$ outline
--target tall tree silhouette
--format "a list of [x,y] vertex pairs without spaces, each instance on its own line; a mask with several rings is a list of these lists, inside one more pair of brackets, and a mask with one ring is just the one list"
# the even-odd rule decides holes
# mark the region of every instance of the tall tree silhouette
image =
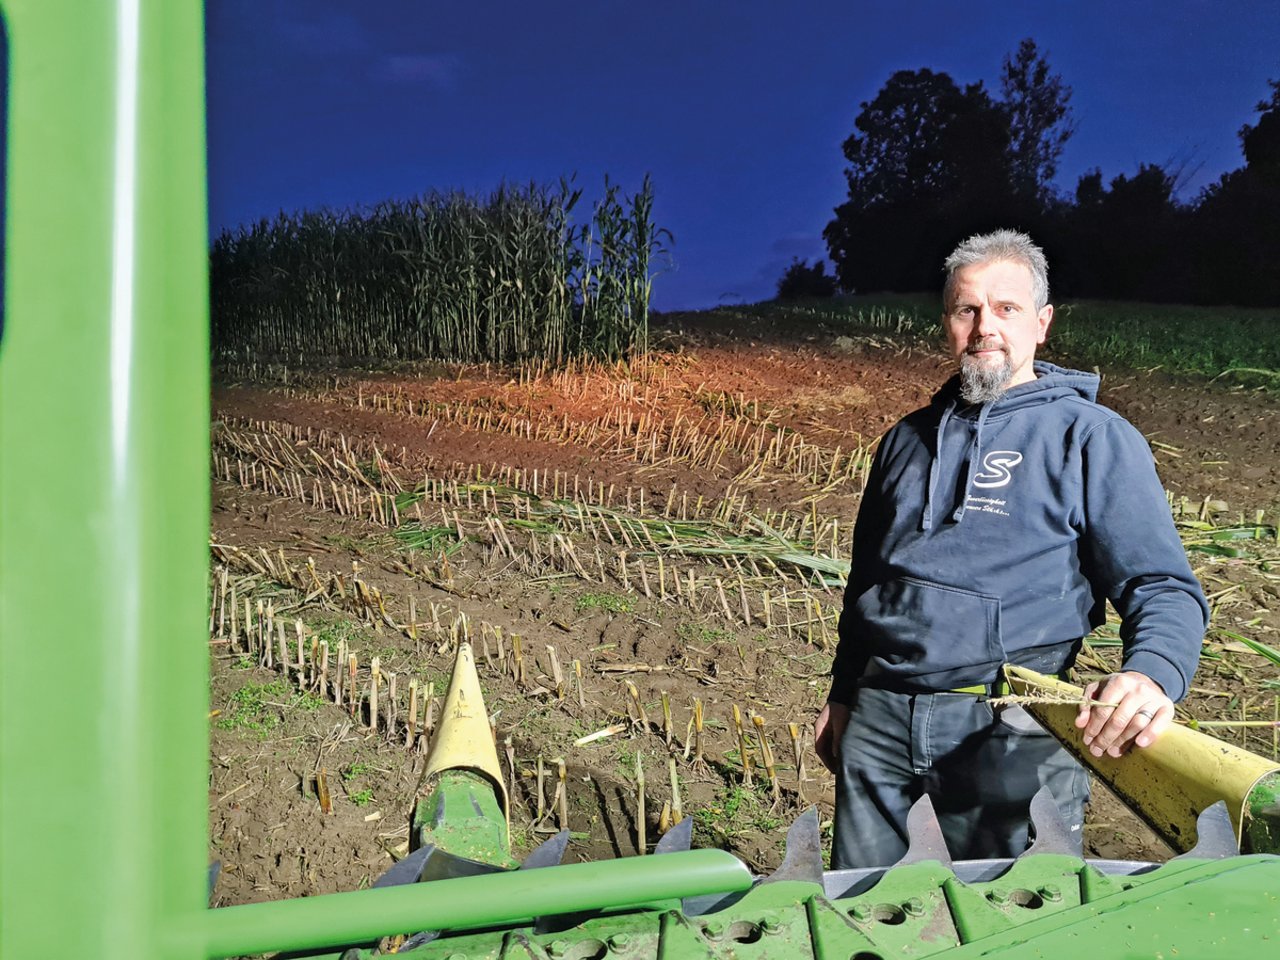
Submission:
[[993,99],[980,82],[961,87],[947,74],[926,69],[894,73],[871,101],[862,103],[853,134],[843,144],[848,195],[823,233],[841,285],[854,290],[932,288],[941,282],[937,265],[962,236],[999,226],[1040,227],[1053,198],[1051,182],[1064,146],[1074,130],[1069,103],[1071,92],[1030,38],[1003,60],[1000,100]]
[[1056,287],[1060,290],[1118,299],[1183,299],[1188,291],[1185,275],[1170,275],[1169,267],[1180,255],[1186,212],[1174,199],[1174,178],[1158,164],[1141,164],[1136,174],[1113,177],[1108,188],[1104,187],[1100,170],[1084,174],[1077,184],[1074,207],[1068,210],[1055,229],[1063,250],[1055,262]]
[[849,197],[823,232],[841,285],[847,289],[919,289],[937,284],[937,265],[958,231],[993,226],[1007,218],[1016,205],[1011,185],[1008,120],[980,83],[959,88],[948,74],[925,69],[895,73],[871,102],[864,102],[855,122],[856,131],[843,143]]
[[1008,116],[1012,174],[1015,185],[1024,195],[1043,205],[1052,198],[1052,182],[1064,147],[1076,129],[1070,106],[1071,90],[1058,74],[1051,72],[1048,62],[1031,37],[1021,41],[1016,52],[1004,58],[1001,79],[1002,102]]
[[1280,81],[1271,80],[1272,96],[1256,105],[1260,115],[1255,124],[1245,124],[1238,133],[1247,166],[1224,175],[1202,193],[1194,219],[1195,228],[1192,259],[1197,299],[1210,302],[1256,305],[1280,305],[1280,203]]
[[1280,81],[1273,80],[1268,82],[1272,89],[1271,99],[1259,102],[1256,109],[1261,115],[1257,123],[1252,125],[1246,124],[1240,129],[1239,136],[1248,168],[1263,176],[1280,176]]
[[998,100],[979,83],[961,87],[947,74],[926,69],[895,72],[872,100],[863,103],[843,148],[848,194],[823,232],[841,287],[855,291],[936,289],[942,280],[937,265],[962,237],[1004,225],[1028,230],[1042,242],[1053,263],[1058,295],[1280,306],[1280,81],[1270,81],[1270,97],[1257,105],[1258,118],[1238,131],[1246,166],[1224,175],[1189,205],[1176,198],[1177,174],[1155,163],[1105,181],[1099,169],[1080,178],[1073,198],[1058,197],[1052,184],[1063,150],[1075,130],[1070,90],[1031,38],[1003,59]]

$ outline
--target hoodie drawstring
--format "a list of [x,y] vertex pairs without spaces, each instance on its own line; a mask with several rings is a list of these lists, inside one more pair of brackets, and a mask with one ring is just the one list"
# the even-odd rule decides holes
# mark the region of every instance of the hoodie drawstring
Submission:
[[967,467],[966,481],[961,495],[959,504],[953,514],[953,520],[958,523],[963,520],[970,488],[974,481],[981,459],[983,427],[992,404],[988,403],[982,405],[978,416],[974,441],[971,447]]
[[925,503],[921,521],[921,530],[930,530],[933,522],[933,504],[936,487],[940,471],[940,462],[945,430],[956,408],[956,404],[953,399],[944,409],[941,415],[937,430],[935,447],[930,465]]
[[[1095,401],[1099,382],[1098,376],[1067,369],[1037,359],[1033,367],[1036,378],[1035,384],[1023,384],[1011,389],[1009,396],[979,406],[974,439],[970,447],[965,484],[960,501],[951,515],[953,522],[959,522],[964,518],[969,492],[980,472],[983,456],[983,429],[991,408],[998,403],[1003,412],[1015,410],[1028,403],[1037,403],[1060,396],[1075,395],[1091,402]],[[920,523],[920,530],[930,531],[934,524],[934,503],[940,478],[945,432],[959,407],[960,378],[958,374],[947,381],[932,398],[930,407],[942,407],[928,473],[927,488]]]

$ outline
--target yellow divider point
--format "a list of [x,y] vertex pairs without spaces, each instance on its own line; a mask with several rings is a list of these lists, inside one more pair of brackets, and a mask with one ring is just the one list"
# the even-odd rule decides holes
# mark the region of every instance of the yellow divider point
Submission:
[[459,643],[453,672],[441,717],[434,737],[421,782],[424,788],[438,774],[455,769],[467,769],[485,776],[492,784],[499,797],[509,827],[509,799],[481,690],[471,644]]

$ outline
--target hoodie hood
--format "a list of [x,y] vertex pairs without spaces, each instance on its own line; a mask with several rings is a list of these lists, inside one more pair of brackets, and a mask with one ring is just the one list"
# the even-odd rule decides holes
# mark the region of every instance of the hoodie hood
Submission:
[[937,432],[928,475],[928,481],[920,527],[923,531],[931,529],[934,523],[934,504],[947,427],[954,419],[975,423],[972,441],[967,450],[966,483],[951,518],[956,522],[963,521],[969,492],[983,456],[983,429],[989,417],[999,418],[1067,396],[1076,396],[1095,403],[1100,380],[1098,375],[1061,367],[1044,361],[1033,361],[1036,379],[1011,388],[994,401],[981,404],[967,404],[960,396],[960,375],[953,375],[933,396],[930,405],[940,409]]

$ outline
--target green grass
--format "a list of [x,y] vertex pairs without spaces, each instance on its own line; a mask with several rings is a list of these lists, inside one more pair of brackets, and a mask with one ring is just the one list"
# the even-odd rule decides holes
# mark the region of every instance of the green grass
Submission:
[[[636,766],[635,761],[636,755],[639,751],[622,748],[617,751],[617,764],[615,770],[615,778],[619,781],[625,783],[634,783]],[[646,779],[649,775],[649,767],[653,761],[646,763],[642,757],[642,762],[645,766]]]
[[1050,350],[1081,363],[1146,369],[1158,366],[1171,373],[1231,377],[1241,382],[1280,385],[1280,311],[1251,309],[1095,301],[1083,301],[1059,305],[1050,334]]
[[710,803],[693,811],[696,824],[717,839],[729,838],[746,833],[767,833],[778,830],[784,823],[784,818],[771,811],[772,800],[767,783],[762,782],[751,788],[735,783]]
[[285,679],[279,678],[267,683],[245,683],[230,698],[226,709],[215,725],[222,730],[247,730],[264,738],[281,724],[281,718],[272,707],[280,707],[286,710],[295,708],[310,712],[320,709],[326,702],[321,696],[308,692],[296,692]]
[[247,683],[231,695],[225,713],[216,723],[217,728],[225,730],[247,730],[265,738],[280,722],[280,717],[269,711],[268,702],[287,696],[290,688],[285,680],[278,679],[268,683]]
[[852,335],[883,335],[907,340],[936,339],[940,334],[939,322],[940,304],[937,297],[929,294],[880,294],[876,295],[850,295],[830,299],[804,300],[783,303],[770,301],[743,307],[723,308],[717,312],[739,312],[755,318],[782,319],[787,329],[807,324],[820,324],[837,334]]
[[353,762],[346,767],[342,772],[342,777],[345,782],[350,783],[367,773],[370,769],[369,764],[362,762]]
[[330,650],[336,654],[339,642],[345,640],[350,648],[354,641],[366,642],[369,638],[360,625],[353,621],[344,619],[336,619],[328,621],[320,620],[311,624],[317,642],[328,641]]
[[363,789],[349,793],[349,798],[353,804],[359,807],[367,806],[374,798],[373,789]]
[[[1043,358],[1078,367],[1106,366],[1144,370],[1158,368],[1173,374],[1218,377],[1249,385],[1280,387],[1280,310],[1108,301],[1080,300],[1059,302]],[[934,294],[885,294],[783,303],[770,302],[718,311],[779,319],[789,326],[818,323],[834,334],[883,336],[900,340],[937,342],[941,335],[938,324],[941,304]]]
[[707,644],[734,639],[734,633],[728,630],[692,623],[686,621],[677,626],[676,633],[678,638],[688,643],[698,643]]
[[308,691],[304,691],[298,693],[290,703],[290,707],[296,707],[309,712],[316,711],[326,704],[326,700],[319,695]]
[[614,613],[630,613],[636,608],[633,599],[610,593],[587,593],[577,598],[575,605],[575,611],[580,613],[590,610],[603,610]]
[[415,672],[420,677],[420,687],[424,692],[429,684],[434,684],[434,696],[443,697],[448,687],[451,678],[449,674],[440,672],[437,665],[427,661],[422,661]]

